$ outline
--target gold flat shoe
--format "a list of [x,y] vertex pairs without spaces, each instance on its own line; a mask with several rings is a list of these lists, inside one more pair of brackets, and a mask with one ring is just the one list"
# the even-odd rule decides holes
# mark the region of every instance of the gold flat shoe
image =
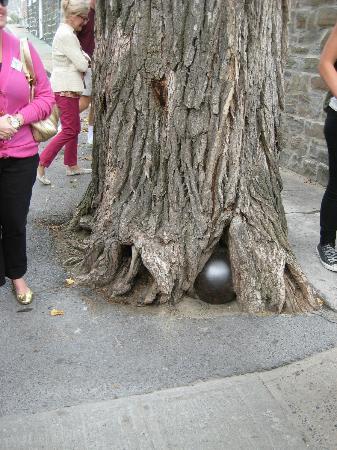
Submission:
[[22,294],[17,294],[16,292],[16,297],[18,302],[23,305],[27,305],[31,303],[32,303],[33,299],[33,293],[29,288],[28,291],[26,293]]

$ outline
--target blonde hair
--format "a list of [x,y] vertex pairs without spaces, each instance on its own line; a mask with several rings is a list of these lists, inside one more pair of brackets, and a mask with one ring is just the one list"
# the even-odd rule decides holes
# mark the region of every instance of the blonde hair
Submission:
[[62,0],[62,1],[61,5],[64,17],[67,18],[72,15],[87,15],[89,12],[90,8],[89,4],[89,0]]

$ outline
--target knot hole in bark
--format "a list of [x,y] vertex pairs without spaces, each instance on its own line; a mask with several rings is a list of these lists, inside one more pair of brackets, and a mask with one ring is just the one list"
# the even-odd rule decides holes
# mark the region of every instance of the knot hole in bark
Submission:
[[165,76],[165,74],[160,80],[152,79],[151,83],[154,96],[161,107],[165,109],[167,108],[168,95],[167,80]]

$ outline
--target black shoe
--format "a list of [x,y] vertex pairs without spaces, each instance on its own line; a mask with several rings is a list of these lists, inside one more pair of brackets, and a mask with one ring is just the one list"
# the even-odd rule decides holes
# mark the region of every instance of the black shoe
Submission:
[[337,272],[337,252],[333,245],[329,244],[323,244],[325,245],[318,244],[317,249],[317,253],[323,266],[327,269],[331,271]]

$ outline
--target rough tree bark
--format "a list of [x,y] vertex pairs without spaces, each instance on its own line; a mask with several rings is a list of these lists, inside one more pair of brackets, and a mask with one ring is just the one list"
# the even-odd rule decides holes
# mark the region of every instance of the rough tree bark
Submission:
[[97,8],[97,46],[94,87],[96,92],[94,103],[96,122],[93,180],[71,224],[89,223],[92,230],[82,262],[82,279],[98,286],[109,285],[113,294],[124,294],[134,287],[139,270],[145,267],[148,272],[148,289],[143,302],[177,302],[184,293],[191,290],[196,277],[221,238],[228,248],[237,298],[243,310],[251,312],[272,311],[307,311],[318,307],[318,300],[295,259],[288,243],[286,222],[280,196],[282,186],[278,166],[280,147],[280,113],[283,107],[283,74],[287,41],[288,0],[99,0]]

